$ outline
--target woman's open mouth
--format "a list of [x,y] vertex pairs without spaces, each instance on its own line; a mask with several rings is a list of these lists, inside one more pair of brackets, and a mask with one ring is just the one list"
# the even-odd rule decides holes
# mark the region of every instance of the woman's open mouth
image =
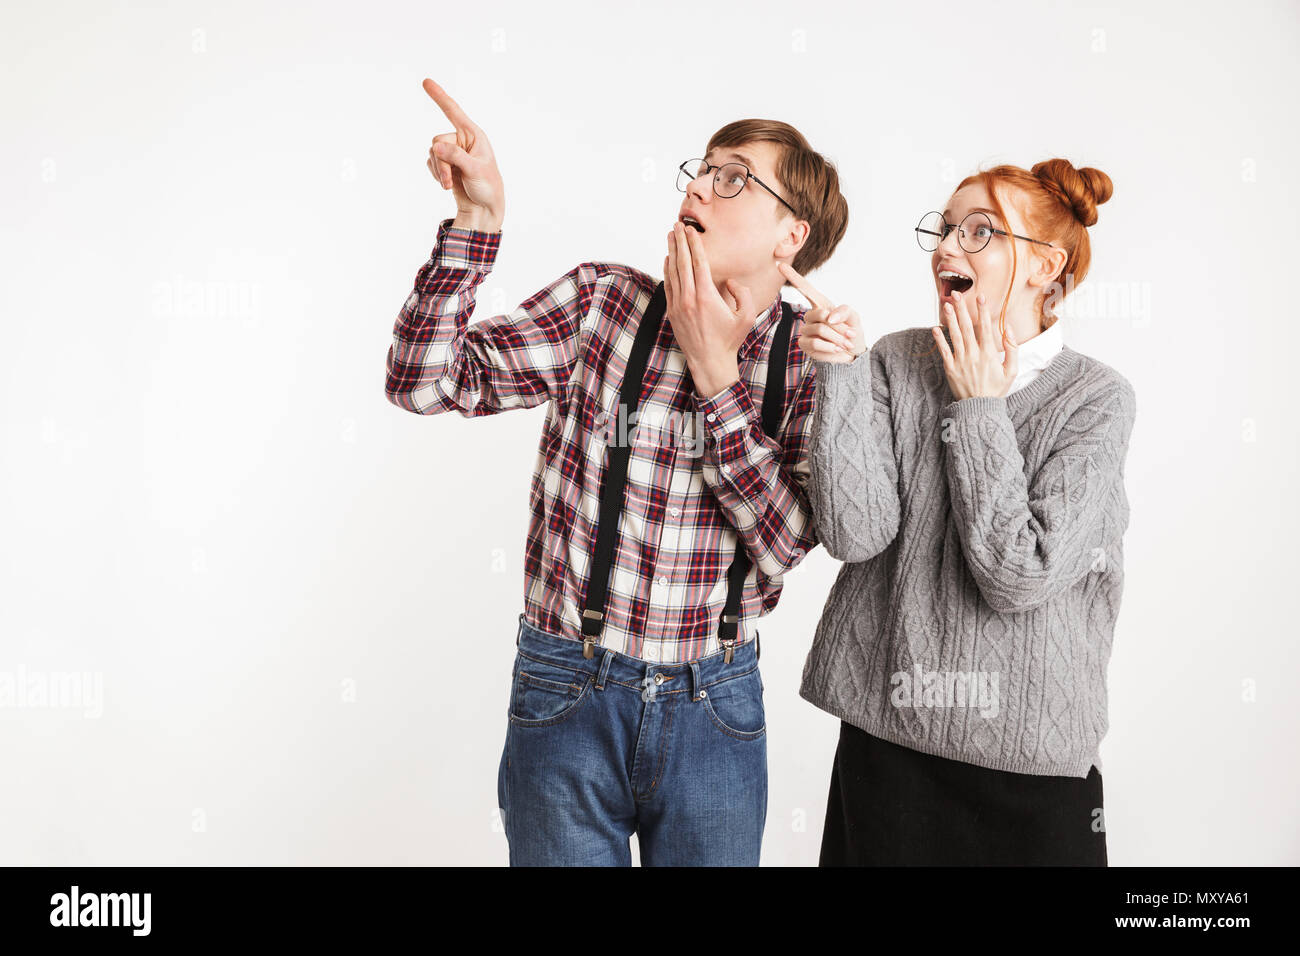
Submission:
[[941,270],[937,273],[942,289],[942,297],[950,298],[954,292],[966,293],[973,286],[974,282],[973,278],[951,270]]

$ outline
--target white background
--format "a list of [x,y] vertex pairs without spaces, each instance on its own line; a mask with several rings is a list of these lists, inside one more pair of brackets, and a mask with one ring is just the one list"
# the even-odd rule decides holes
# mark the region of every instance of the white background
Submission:
[[[507,183],[507,215],[499,263],[481,289],[477,319],[508,310],[583,259],[619,260],[657,273],[679,201],[671,171],[726,121],[754,115],[791,121],[840,166],[852,214],[846,239],[813,281],[866,316],[870,336],[935,321],[934,288],[910,228],[976,167],[1060,156],[1107,171],[1116,187],[1093,232],[1095,302],[1068,319],[1066,342],[1125,373],[1139,396],[1126,480],[1134,516],[1125,540],[1127,582],[1109,671],[1111,730],[1102,747],[1111,864],[1300,864],[1297,794],[1295,421],[1296,93],[1300,14],[1295,3],[929,4],[730,3],[41,3],[8,5],[0,35],[0,335],[0,676],[88,672],[102,679],[102,709],[0,707],[0,862],[16,864],[504,864],[508,848],[496,820],[496,781],[521,593],[526,500],[544,408],[474,420],[409,415],[386,402],[382,388],[392,325],[452,203],[424,168],[431,136],[450,128],[419,83],[435,77],[490,135]],[[838,563],[819,549],[788,579],[780,607],[761,624],[769,729],[770,797],[764,864],[816,863],[838,721],[797,697],[800,671]]]

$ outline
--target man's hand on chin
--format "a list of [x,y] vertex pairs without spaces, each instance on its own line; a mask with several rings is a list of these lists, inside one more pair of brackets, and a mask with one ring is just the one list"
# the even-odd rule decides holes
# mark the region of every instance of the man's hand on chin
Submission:
[[738,351],[753,327],[755,314],[749,289],[730,279],[723,284],[729,301],[720,294],[713,280],[702,244],[694,230],[677,222],[668,237],[668,253],[664,266],[665,277],[666,311],[676,339],[685,354],[697,393],[705,398],[714,396],[739,380]]

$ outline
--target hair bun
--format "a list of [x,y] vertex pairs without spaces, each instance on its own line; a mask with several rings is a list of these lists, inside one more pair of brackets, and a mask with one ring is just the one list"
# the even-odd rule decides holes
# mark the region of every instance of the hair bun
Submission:
[[1110,198],[1113,191],[1111,179],[1104,172],[1091,167],[1075,168],[1067,159],[1055,158],[1036,164],[1031,170],[1047,187],[1057,194],[1063,203],[1071,208],[1075,216],[1082,225],[1091,226],[1097,222],[1098,216],[1096,207]]

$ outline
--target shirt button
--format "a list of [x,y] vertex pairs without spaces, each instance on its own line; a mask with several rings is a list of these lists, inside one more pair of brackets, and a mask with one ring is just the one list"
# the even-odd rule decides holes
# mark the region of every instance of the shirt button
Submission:
[[667,586],[668,582],[668,578],[665,576],[660,576],[657,583],[661,586]]
[[726,475],[730,475],[730,469],[728,465],[724,465],[720,467],[721,474]]
[[681,512],[679,508],[674,506],[669,508],[669,512],[671,516],[675,518],[680,516]]
[[716,420],[716,414],[711,412],[706,415],[706,421],[712,422]]

